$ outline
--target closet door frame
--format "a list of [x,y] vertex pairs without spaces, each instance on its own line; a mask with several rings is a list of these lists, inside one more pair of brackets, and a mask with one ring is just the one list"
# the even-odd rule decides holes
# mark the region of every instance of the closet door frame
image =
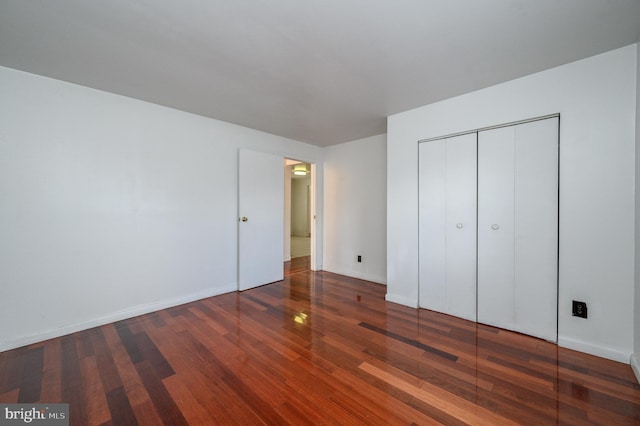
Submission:
[[[557,201],[556,224],[555,269],[555,317],[553,319],[555,323],[555,332],[551,335],[538,335],[536,336],[553,342],[557,342],[558,334],[558,322],[559,300],[558,294],[559,290],[559,262],[560,228],[559,224],[560,216],[560,127],[560,114],[556,113],[518,121],[461,132],[453,133],[448,135],[424,139],[418,141],[418,145],[425,143],[446,139],[469,134],[478,134],[484,131],[519,125],[553,118],[557,119],[557,129],[558,133],[556,138],[557,146],[557,173],[556,177],[557,187],[557,193],[555,196]],[[426,306],[422,303],[423,297],[422,272],[419,277],[418,302],[418,307],[428,309],[439,310]],[[476,307],[476,316],[475,321],[479,323],[477,315],[478,310]],[[422,256],[419,252],[419,262],[421,263]],[[528,334],[535,335],[528,331],[522,331]],[[419,210],[422,205],[419,199]],[[420,272],[423,265],[419,264]],[[479,256],[478,251],[475,256]],[[476,291],[476,301],[478,296]],[[549,312],[550,316],[554,314]],[[420,210],[418,213],[420,218]],[[422,246],[422,241],[419,245]]]

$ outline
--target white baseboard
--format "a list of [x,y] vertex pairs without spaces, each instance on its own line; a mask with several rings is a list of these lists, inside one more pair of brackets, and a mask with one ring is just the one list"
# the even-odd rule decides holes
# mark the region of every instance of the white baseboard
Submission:
[[222,287],[219,287],[214,290],[208,290],[183,296],[173,299],[160,301],[144,305],[134,307],[79,323],[73,324],[58,328],[7,341],[0,341],[0,352],[13,349],[43,341],[96,327],[164,309],[177,306],[210,297],[235,291],[237,290],[237,284],[233,284]]
[[631,354],[620,351],[613,350],[609,348],[598,346],[583,342],[559,336],[558,339],[558,346],[566,348],[612,360],[625,363],[629,363],[630,357]]
[[630,360],[630,365],[635,375],[637,381],[640,383],[640,363],[638,359],[638,355],[640,355],[640,354],[636,355],[635,353],[631,355]]
[[325,271],[337,274],[369,281],[380,284],[386,285],[386,277],[382,277],[377,275],[362,273],[357,271],[349,270],[345,270],[338,268],[330,268],[332,267],[326,268],[324,268]]
[[387,293],[385,297],[386,301],[402,305],[416,309],[418,308],[418,305],[417,300],[406,298],[407,297]]

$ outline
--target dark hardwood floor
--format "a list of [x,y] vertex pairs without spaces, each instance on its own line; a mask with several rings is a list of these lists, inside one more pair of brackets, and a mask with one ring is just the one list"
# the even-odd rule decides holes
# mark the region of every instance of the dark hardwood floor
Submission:
[[73,425],[288,424],[415,424],[478,425],[525,424],[529,425],[640,424],[640,389],[629,366],[564,349],[543,341],[424,310],[416,310],[384,302],[385,286],[324,272],[291,272],[284,281],[239,293],[227,294],[111,324],[0,354],[0,402],[70,402],[70,420]]
[[284,276],[288,276],[294,274],[310,270],[310,256],[302,256],[304,257],[293,258],[289,261],[284,263]]

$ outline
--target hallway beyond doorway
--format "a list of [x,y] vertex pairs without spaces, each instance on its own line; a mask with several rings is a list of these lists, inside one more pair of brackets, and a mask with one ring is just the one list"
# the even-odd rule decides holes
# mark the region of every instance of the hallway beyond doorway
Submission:
[[291,251],[290,249],[292,259],[306,256],[310,256],[310,242],[311,238],[307,237],[291,236]]

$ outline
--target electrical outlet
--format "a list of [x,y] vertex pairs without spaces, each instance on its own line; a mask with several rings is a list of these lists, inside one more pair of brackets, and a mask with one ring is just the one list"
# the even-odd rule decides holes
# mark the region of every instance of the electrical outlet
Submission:
[[357,262],[360,263],[362,262],[362,257],[363,256],[359,255],[357,257]]
[[578,317],[585,318],[586,320],[587,316],[587,305],[585,302],[577,301],[574,300],[572,303],[572,315]]

